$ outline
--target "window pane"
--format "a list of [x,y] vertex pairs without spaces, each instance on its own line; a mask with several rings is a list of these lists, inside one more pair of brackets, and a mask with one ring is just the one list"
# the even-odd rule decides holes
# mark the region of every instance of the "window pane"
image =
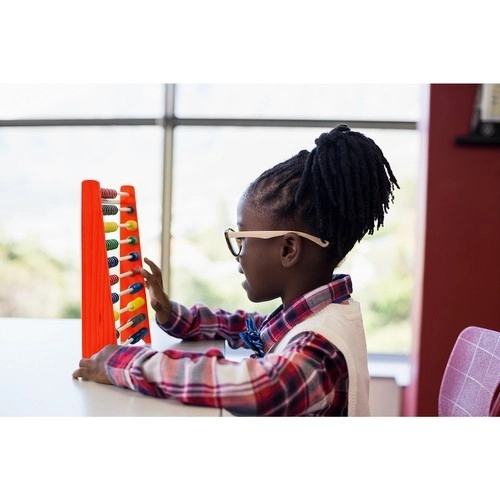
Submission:
[[[296,128],[177,127],[175,132],[174,149],[174,179],[173,192],[171,296],[173,300],[190,305],[195,302],[203,302],[212,307],[222,307],[229,310],[243,308],[268,313],[280,303],[255,304],[250,302],[241,286],[242,276],[237,271],[237,263],[227,250],[222,230],[236,225],[236,206],[242,191],[258,174],[302,150],[314,148],[314,140],[325,130]],[[385,226],[378,235],[368,236],[352,252],[339,271],[349,273],[353,276],[354,294],[363,307],[368,340],[368,349],[372,352],[393,352],[408,353],[410,349],[410,300],[414,246],[415,186],[420,138],[415,131],[359,130],[376,141],[390,162],[401,187],[396,193],[396,202],[389,212]]]
[[248,85],[240,84],[206,85],[184,84],[176,86],[176,116],[181,117],[256,118],[330,119],[341,120],[374,120],[417,121],[420,117],[420,85],[416,85],[334,84],[304,85],[300,84],[274,85]]
[[28,84],[18,85],[5,85],[0,85],[0,119],[37,119],[60,118],[153,118],[162,116],[163,112],[164,92],[164,85],[57,85],[53,84],[41,85]]
[[24,317],[58,317],[79,314],[80,298],[81,240],[81,182],[86,179],[98,180],[102,187],[119,189],[121,185],[134,185],[136,193],[142,252],[159,262],[161,226],[162,129],[153,127],[90,127],[58,128],[0,129],[0,163],[2,167],[2,180],[0,186],[0,249],[3,253],[0,263],[4,267],[0,284],[0,315]]

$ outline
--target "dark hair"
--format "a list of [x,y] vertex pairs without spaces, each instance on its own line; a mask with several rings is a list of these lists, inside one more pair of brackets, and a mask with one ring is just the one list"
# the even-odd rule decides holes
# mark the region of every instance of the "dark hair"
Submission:
[[360,132],[353,131],[342,123],[329,132],[321,134],[315,141],[316,147],[310,151],[303,150],[291,158],[262,173],[247,189],[245,196],[252,201],[254,208],[263,212],[277,229],[288,229],[305,230],[332,243],[336,266],[366,233],[372,234],[382,226],[390,203],[394,201],[394,186],[399,186],[388,162],[375,142]]

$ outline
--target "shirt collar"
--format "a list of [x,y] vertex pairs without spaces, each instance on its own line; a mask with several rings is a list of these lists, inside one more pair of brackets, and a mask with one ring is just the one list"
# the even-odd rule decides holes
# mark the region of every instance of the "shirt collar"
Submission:
[[317,288],[294,300],[286,310],[283,310],[283,305],[279,307],[266,318],[261,327],[260,332],[260,337],[262,341],[265,353],[286,334],[293,327],[329,304],[341,302],[349,299],[352,292],[352,282],[350,276],[346,274],[334,274],[330,283]]

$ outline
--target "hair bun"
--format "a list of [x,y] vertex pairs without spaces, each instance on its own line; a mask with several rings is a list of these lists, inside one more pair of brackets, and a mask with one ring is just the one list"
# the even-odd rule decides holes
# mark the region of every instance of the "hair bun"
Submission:
[[315,143],[318,147],[327,146],[335,143],[337,138],[338,138],[339,134],[350,132],[352,130],[345,124],[340,124],[329,132],[321,134],[315,141]]
[[331,133],[338,132],[349,132],[351,129],[345,124],[340,124],[334,128]]

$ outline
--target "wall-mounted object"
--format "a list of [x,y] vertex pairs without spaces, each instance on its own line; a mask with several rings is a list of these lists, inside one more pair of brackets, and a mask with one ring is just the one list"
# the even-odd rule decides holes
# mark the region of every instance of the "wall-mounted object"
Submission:
[[456,137],[456,144],[462,144],[485,145],[500,145],[500,84],[482,84],[477,86],[476,98],[473,107],[469,135]]

